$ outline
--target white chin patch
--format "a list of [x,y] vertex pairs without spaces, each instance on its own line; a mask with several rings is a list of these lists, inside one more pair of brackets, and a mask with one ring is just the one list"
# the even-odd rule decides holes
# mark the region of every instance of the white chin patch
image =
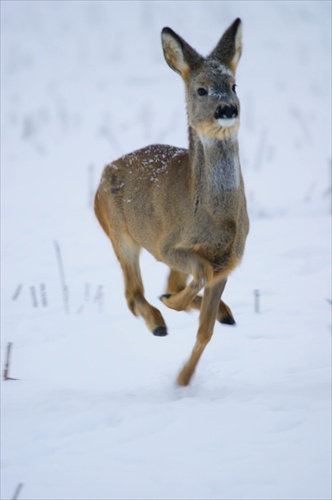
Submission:
[[236,118],[220,118],[216,120],[218,121],[217,122],[220,126],[225,127],[230,127],[237,123],[238,119]]

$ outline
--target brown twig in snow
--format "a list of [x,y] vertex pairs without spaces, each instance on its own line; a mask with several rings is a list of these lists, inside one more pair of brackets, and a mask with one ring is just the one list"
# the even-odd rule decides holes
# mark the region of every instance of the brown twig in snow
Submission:
[[38,306],[36,291],[34,286],[31,286],[30,288],[32,303],[34,308],[37,308]]
[[6,356],[5,368],[3,374],[3,379],[4,381],[11,380],[18,380],[10,377],[9,376],[10,358],[10,357],[12,346],[13,345],[10,341],[7,345]]
[[42,305],[43,307],[47,307],[47,300],[46,289],[46,285],[44,284],[40,284],[40,288],[41,298]]
[[258,289],[255,289],[254,292],[254,307],[255,313],[259,314],[260,312],[260,293]]
[[13,301],[15,301],[18,297],[22,289],[23,285],[21,284],[19,284],[16,289],[14,294],[12,298]]
[[67,285],[66,282],[63,263],[60,246],[59,245],[57,241],[54,241],[55,252],[56,254],[61,285],[63,297],[65,311],[68,315],[69,313],[69,290]]
[[19,496],[19,494],[23,486],[23,483],[19,483],[14,493],[14,497],[13,495],[12,500],[17,500]]

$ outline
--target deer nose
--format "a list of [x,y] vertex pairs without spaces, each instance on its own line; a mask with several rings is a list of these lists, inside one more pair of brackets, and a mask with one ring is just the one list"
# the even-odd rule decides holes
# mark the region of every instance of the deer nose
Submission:
[[236,106],[230,105],[226,105],[224,106],[218,106],[214,114],[214,118],[217,119],[225,119],[236,118],[238,115],[238,110]]

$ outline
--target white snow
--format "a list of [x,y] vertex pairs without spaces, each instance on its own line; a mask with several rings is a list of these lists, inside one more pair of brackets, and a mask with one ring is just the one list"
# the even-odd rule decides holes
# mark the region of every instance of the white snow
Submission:
[[[218,60],[214,59],[215,58],[208,57],[208,58],[211,62],[215,62],[216,66],[217,67],[213,68],[214,72],[219,72],[223,75],[227,75],[231,77],[234,77],[234,74],[232,70],[224,65],[219,63]],[[218,94],[217,92],[213,93],[213,89],[209,89],[209,94],[212,95],[224,95],[220,93]]]
[[[21,482],[20,500],[103,499],[215,499],[314,500],[331,498],[331,219],[331,2],[205,2],[99,2],[1,1],[1,80],[2,310],[1,360],[3,371],[8,341],[13,343],[9,376],[18,379],[1,382],[1,499],[10,499]],[[143,251],[142,269],[147,299],[163,313],[170,331],[167,338],[155,338],[148,332],[143,321],[131,315],[125,302],[121,271],[109,243],[92,212],[92,198],[105,164],[146,145],[164,143],[187,148],[185,100],[182,81],[165,63],[160,40],[161,28],[169,25],[201,54],[208,54],[236,16],[243,20],[243,54],[237,70],[238,93],[241,103],[240,153],[252,225],[243,262],[230,279],[223,297],[235,315],[237,328],[218,325],[189,388],[176,388],[175,377],[194,345],[199,315],[169,311],[158,299],[165,287],[167,269]],[[59,243],[69,295],[69,315],[65,311],[54,241]],[[259,290],[259,312],[255,312],[255,290]],[[39,305],[33,308],[33,294]]]

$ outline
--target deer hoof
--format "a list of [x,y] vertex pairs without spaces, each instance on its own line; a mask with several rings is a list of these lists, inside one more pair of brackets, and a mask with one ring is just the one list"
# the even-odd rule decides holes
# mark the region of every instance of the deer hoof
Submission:
[[164,302],[164,299],[168,299],[173,295],[171,294],[164,294],[158,298],[163,302]]
[[159,326],[155,328],[152,333],[154,333],[152,334],[159,337],[163,337],[167,335],[167,328],[164,326]]
[[220,323],[228,325],[236,325],[236,322],[232,315],[227,315],[223,317],[222,317],[220,321]]

